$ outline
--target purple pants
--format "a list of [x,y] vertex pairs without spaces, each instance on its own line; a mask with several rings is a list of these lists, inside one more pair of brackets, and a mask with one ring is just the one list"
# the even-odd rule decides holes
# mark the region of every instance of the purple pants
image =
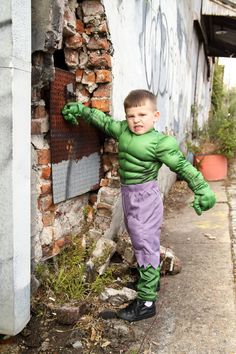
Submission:
[[160,238],[163,215],[163,204],[160,193],[158,189],[156,180],[141,184],[131,185],[121,185],[122,200],[124,213],[124,219],[127,230],[130,236],[137,262],[140,267],[150,265],[154,268],[158,267],[160,263]]

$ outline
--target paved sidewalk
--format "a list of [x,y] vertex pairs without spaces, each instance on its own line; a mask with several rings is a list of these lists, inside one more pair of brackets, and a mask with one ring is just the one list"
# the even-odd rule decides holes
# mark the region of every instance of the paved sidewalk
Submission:
[[150,344],[151,353],[168,354],[236,354],[236,322],[235,289],[233,274],[233,267],[231,247],[229,218],[230,212],[224,182],[211,182],[211,185],[217,196],[217,204],[213,209],[204,213],[200,218],[188,204],[193,199],[191,193],[182,210],[175,210],[173,215],[165,221],[165,238],[163,244],[170,245],[182,262],[183,268],[179,274],[162,278],[160,297],[157,304],[158,314],[153,324],[151,319],[136,325],[149,333],[146,339]]
[[234,273],[235,283],[236,281],[236,157],[229,165],[228,175],[227,192],[228,199],[230,211],[230,226],[232,246],[232,252],[234,267]]

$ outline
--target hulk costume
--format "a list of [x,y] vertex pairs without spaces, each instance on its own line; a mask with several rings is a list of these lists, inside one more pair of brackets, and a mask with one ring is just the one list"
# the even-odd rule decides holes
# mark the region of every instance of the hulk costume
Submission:
[[202,211],[210,209],[215,203],[215,196],[200,172],[195,169],[185,158],[179,149],[176,138],[162,134],[153,129],[150,130],[144,134],[138,135],[130,131],[126,120],[122,121],[118,121],[98,110],[89,108],[80,103],[69,103],[63,108],[62,113],[65,119],[73,124],[78,124],[76,117],[80,116],[89,123],[95,126],[118,141],[119,172],[122,186],[121,187],[124,216],[126,227],[130,235],[139,268],[140,277],[137,288],[138,292],[138,298],[142,300],[156,301],[156,286],[160,276],[160,238],[163,210],[163,203],[156,182],[158,172],[163,163],[187,182],[190,189],[194,192],[195,196],[194,201],[192,205],[198,215],[201,215]]

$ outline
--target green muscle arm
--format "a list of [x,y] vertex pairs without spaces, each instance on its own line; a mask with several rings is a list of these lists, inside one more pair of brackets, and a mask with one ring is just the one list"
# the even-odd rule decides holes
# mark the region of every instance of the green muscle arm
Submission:
[[107,135],[111,136],[116,139],[118,138],[127,125],[126,121],[116,121],[111,117],[100,111],[96,109],[87,107],[81,103],[77,102],[72,102],[65,105],[62,112],[64,119],[73,124],[79,124],[77,118],[79,116],[89,123],[95,126],[106,133]]
[[157,156],[159,160],[168,166],[171,170],[179,175],[183,179],[187,182],[190,189],[194,192],[195,196],[194,201],[192,205],[198,215],[201,215],[202,211],[205,211],[213,207],[216,201],[216,198],[214,193],[211,189],[209,185],[204,179],[201,173],[187,161],[179,149],[176,139],[172,137],[165,137],[158,147]]

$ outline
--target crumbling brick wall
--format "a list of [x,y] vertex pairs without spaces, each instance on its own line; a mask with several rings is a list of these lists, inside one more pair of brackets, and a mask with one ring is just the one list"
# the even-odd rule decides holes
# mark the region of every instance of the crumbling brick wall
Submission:
[[[114,207],[119,199],[119,178],[117,172],[118,167],[117,156],[117,143],[111,139],[106,139],[105,144],[101,147],[103,151],[104,177],[101,181],[101,187],[97,194],[93,193],[88,193],[57,204],[53,204],[51,158],[49,132],[50,127],[49,106],[49,91],[50,83],[54,77],[54,65],[55,65],[74,73],[76,78],[76,96],[78,100],[92,107],[97,108],[107,113],[111,113],[112,67],[112,45],[109,38],[109,33],[103,5],[100,0],[92,0],[78,1],[72,0],[66,1],[58,0],[51,3],[51,11],[45,8],[44,16],[48,15],[48,23],[44,30],[45,38],[39,40],[40,44],[33,53],[32,62],[32,119],[31,123],[32,131],[32,219],[33,257],[37,260],[55,255],[68,240],[69,235],[81,232],[85,213],[91,225],[90,236],[97,239],[105,233],[109,238],[108,231],[112,234],[117,227],[111,224]],[[88,208],[89,203],[96,212],[84,213]],[[41,4],[35,0],[33,4],[36,13],[37,7]],[[43,19],[39,17],[35,19],[40,23]],[[64,23],[60,26],[56,26],[56,23]]]

